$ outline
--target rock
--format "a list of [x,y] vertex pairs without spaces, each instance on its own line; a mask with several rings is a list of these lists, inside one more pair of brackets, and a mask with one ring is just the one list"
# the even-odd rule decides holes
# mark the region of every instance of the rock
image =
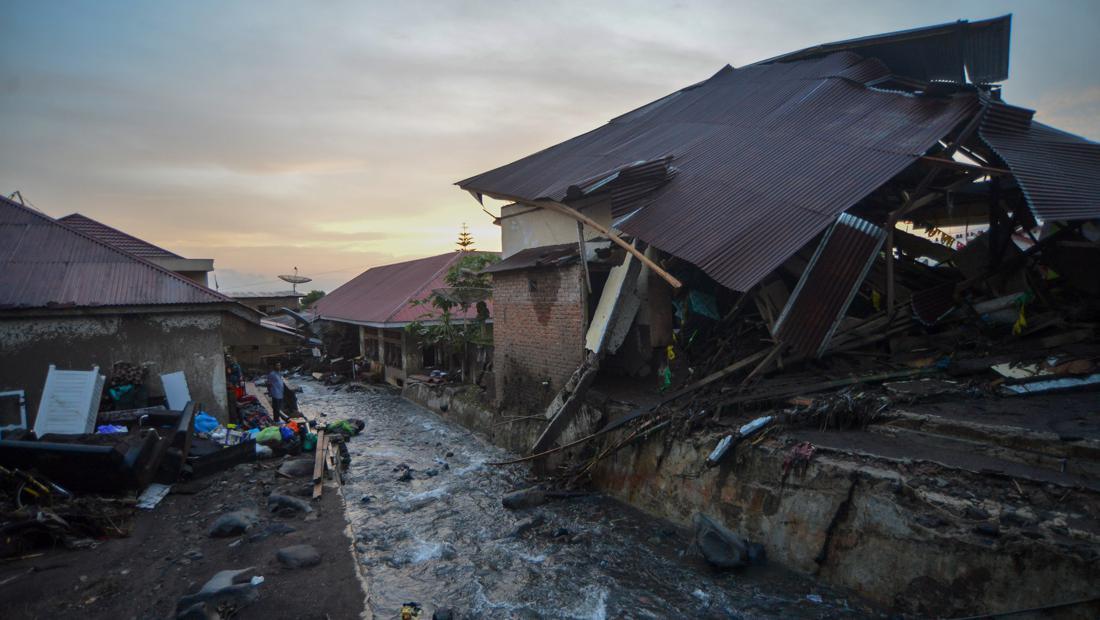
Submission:
[[504,495],[501,501],[503,506],[510,510],[516,510],[534,507],[544,504],[548,501],[547,493],[535,487],[516,491]]
[[183,556],[188,559],[194,561],[200,560],[204,558],[204,554],[201,550],[196,548],[197,549],[191,549],[185,552]]
[[[196,606],[205,603],[206,609],[221,609],[225,607],[230,607],[234,610],[238,610],[258,600],[259,594],[256,587],[252,585],[246,573],[251,573],[255,568],[249,567],[241,570],[224,570],[215,574],[197,593],[181,597],[177,605],[177,613],[191,613]],[[192,618],[210,618],[210,616],[188,616]]]
[[210,537],[224,538],[242,534],[249,530],[259,522],[259,518],[256,512],[250,509],[243,509],[224,514],[217,518],[211,527],[208,533]]
[[517,537],[543,524],[545,520],[541,514],[537,514],[530,517],[525,518],[517,522],[513,530],[508,536]]
[[410,469],[404,469],[400,475],[398,476],[397,481],[402,482],[406,482],[411,481],[413,477]]
[[434,611],[432,616],[432,620],[454,620],[455,616],[453,610],[449,608],[439,608]]
[[278,469],[278,473],[293,477],[312,477],[314,468],[314,459],[292,459],[284,461]]
[[321,556],[317,549],[311,545],[305,544],[301,544],[283,548],[277,551],[276,557],[280,563],[287,567],[292,569],[303,568],[314,566],[321,562]]
[[942,518],[934,514],[924,514],[926,515],[921,515],[916,518],[917,523],[925,527],[932,529],[936,529],[947,525],[947,522]]
[[304,500],[279,493],[272,493],[268,496],[267,505],[269,511],[284,515],[292,515],[300,513],[309,513],[313,512],[312,507]]
[[711,565],[720,568],[738,568],[746,566],[750,561],[748,545],[747,541],[701,513],[695,515],[695,543],[704,557]]
[[973,506],[967,506],[964,510],[964,515],[967,519],[976,520],[989,520],[991,517],[990,513],[982,508]]
[[425,476],[430,477],[434,477],[438,475],[439,474],[438,470],[434,469],[429,469],[425,471]]
[[450,451],[448,451],[445,455],[446,458],[450,458],[454,456],[454,453]]
[[297,531],[294,527],[289,526],[284,523],[278,522],[270,524],[264,531],[255,533],[249,536],[247,540],[250,542],[256,542],[264,540],[273,535],[283,535]]

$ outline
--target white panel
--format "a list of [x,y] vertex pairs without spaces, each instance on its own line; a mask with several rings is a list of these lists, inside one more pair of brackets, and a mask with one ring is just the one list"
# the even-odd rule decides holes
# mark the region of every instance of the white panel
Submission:
[[58,370],[52,364],[50,366],[34,426],[35,434],[40,437],[46,434],[80,434],[91,433],[94,428],[105,377],[98,373],[98,367],[94,367],[91,371]]
[[162,374],[161,377],[169,409],[173,411],[182,411],[191,399],[185,375],[182,371],[172,373]]

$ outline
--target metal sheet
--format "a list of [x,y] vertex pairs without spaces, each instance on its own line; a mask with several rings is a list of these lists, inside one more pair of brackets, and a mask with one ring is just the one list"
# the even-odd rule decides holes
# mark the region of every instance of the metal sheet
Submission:
[[[371,268],[323,297],[314,304],[313,310],[318,318],[359,323],[385,324],[390,323],[404,324],[423,318],[425,314],[435,316],[439,310],[431,307],[410,305],[412,301],[426,298],[432,289],[448,287],[444,277],[452,266],[464,255],[460,252],[451,252],[441,255]],[[452,311],[453,318],[468,319],[476,318],[476,309],[472,308],[464,315],[457,309]],[[488,304],[491,312],[491,300]]]
[[130,253],[60,223],[52,218],[6,198],[0,196],[0,309],[30,308],[235,303],[232,299]]
[[773,333],[777,340],[787,345],[796,353],[821,356],[863,281],[886,236],[886,230],[846,213],[841,215],[822,240],[775,325]]
[[882,63],[845,52],[810,60],[724,69],[709,79],[619,117],[604,126],[513,163],[459,182],[460,187],[478,193],[528,202],[541,198],[564,200],[571,185],[625,165],[672,157],[676,175],[659,189],[633,201],[636,212],[618,220],[617,228],[695,265],[726,287],[745,292],[833,222],[836,216],[899,173],[978,109],[977,97],[970,92],[941,97],[921,97],[872,89],[850,78],[877,79],[887,75]]
[[57,219],[61,223],[88,236],[95,238],[103,242],[132,254],[146,258],[184,258],[174,253],[78,213],[74,213]]
[[1100,218],[1100,144],[1037,122],[1032,119],[1033,111],[995,101],[990,107],[979,130],[980,136],[996,153],[1013,173],[1035,217],[1041,221],[1065,221],[1095,219]]

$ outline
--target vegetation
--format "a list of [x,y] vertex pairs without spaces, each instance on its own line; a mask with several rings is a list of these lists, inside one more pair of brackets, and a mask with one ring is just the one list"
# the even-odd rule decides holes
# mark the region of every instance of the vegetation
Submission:
[[[489,317],[487,302],[491,296],[491,276],[482,272],[485,267],[498,261],[499,257],[493,254],[468,252],[454,264],[444,278],[449,288],[433,291],[425,298],[413,301],[412,305],[431,308],[407,326],[407,330],[418,338],[421,347],[437,347],[447,361],[453,352],[464,351],[467,344],[491,344],[491,339],[486,323]],[[468,320],[462,320],[471,309],[476,309],[476,315]]]
[[304,308],[308,308],[321,298],[325,296],[326,292],[319,290],[312,290],[301,298],[301,306]]
[[467,225],[463,222],[461,231],[459,233],[457,243],[459,251],[466,252],[474,251],[474,241],[472,235],[468,230]]

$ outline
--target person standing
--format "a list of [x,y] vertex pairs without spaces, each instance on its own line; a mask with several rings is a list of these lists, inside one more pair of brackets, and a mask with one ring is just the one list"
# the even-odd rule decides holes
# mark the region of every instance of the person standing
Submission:
[[281,364],[276,362],[269,371],[266,377],[268,393],[271,401],[274,420],[278,421],[282,415],[285,388],[281,371]]

